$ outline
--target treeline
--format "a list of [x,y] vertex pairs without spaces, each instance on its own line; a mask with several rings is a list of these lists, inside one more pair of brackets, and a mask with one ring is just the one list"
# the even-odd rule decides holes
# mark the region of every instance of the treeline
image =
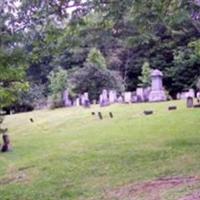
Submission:
[[[46,1],[38,0],[25,0],[16,4],[14,0],[5,0],[1,5],[0,37],[0,67],[4,74],[12,74],[0,87],[5,98],[11,99],[11,102],[16,102],[14,96],[18,95],[18,103],[36,106],[46,100],[49,96],[56,99],[64,89],[68,89],[72,98],[81,93],[89,92],[91,99],[97,99],[103,88],[110,89],[115,89],[119,91],[128,90],[132,91],[146,83],[142,73],[143,67],[147,66],[152,69],[159,68],[164,74],[164,85],[167,92],[174,98],[178,92],[191,88],[197,90],[199,86],[200,68],[200,5],[198,1],[160,0],[147,1],[121,0],[50,0]],[[18,82],[19,86],[14,91],[12,82]],[[25,76],[29,86],[26,84],[20,85]],[[5,95],[5,91],[13,90],[11,95]],[[0,75],[0,83],[6,77]]]

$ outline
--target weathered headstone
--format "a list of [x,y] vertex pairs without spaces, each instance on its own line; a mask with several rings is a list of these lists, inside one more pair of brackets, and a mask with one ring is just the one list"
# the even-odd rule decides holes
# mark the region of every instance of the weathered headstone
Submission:
[[119,103],[123,103],[123,97],[120,95],[117,99],[118,104]]
[[127,103],[131,103],[132,99],[132,93],[130,92],[125,92],[124,95],[124,102]]
[[105,88],[102,92],[102,94],[100,96],[100,106],[103,106],[101,107],[109,105],[109,102],[108,93],[106,89]]
[[75,101],[75,106],[80,106],[80,98],[78,96]]
[[65,90],[63,94],[63,98],[64,104],[67,108],[68,107],[72,106],[72,102],[69,97],[69,94],[67,90]]
[[98,104],[97,103],[97,100],[93,100],[92,103],[94,105]]
[[88,93],[86,92],[82,95],[81,96],[81,105],[85,107],[85,108],[89,108],[90,107],[90,103]]
[[149,87],[145,88],[143,90],[143,101],[146,102],[149,100],[149,96],[151,91],[151,88]]
[[165,101],[167,99],[164,91],[163,86],[162,80],[163,76],[162,72],[157,69],[155,70],[153,70],[151,74],[151,91],[149,95],[149,100],[150,102]]
[[137,102],[143,102],[144,100],[144,93],[143,88],[137,88],[136,90]]
[[110,90],[109,93],[109,103],[115,103],[117,100],[117,92],[114,90]]
[[101,119],[102,121],[103,117],[101,113],[102,112],[98,112],[98,116],[100,120]]
[[193,106],[193,98],[192,97],[188,97],[186,102],[187,106],[187,108],[192,108]]
[[4,134],[2,135],[3,143],[1,150],[3,152],[7,152],[11,150],[10,140],[8,135],[6,134]]
[[196,93],[198,94],[196,95],[197,97],[197,102],[200,103],[200,91]]
[[136,92],[133,92],[132,95],[131,101],[132,103],[136,103],[138,99],[137,100],[137,96]]
[[114,113],[110,112],[109,113],[110,118],[113,118],[113,114]]
[[187,93],[187,98],[190,97],[195,98],[195,93],[194,89],[189,89]]

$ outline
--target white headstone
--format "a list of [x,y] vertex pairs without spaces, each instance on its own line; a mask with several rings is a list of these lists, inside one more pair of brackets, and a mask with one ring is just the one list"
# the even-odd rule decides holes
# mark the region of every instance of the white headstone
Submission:
[[124,102],[127,103],[131,103],[132,99],[132,93],[130,92],[125,92],[124,95]]
[[63,94],[63,98],[64,104],[66,107],[72,106],[72,103],[70,99],[69,98],[69,94],[67,90],[65,90]]
[[102,92],[102,94],[100,96],[100,106],[105,106],[109,105],[109,102],[108,93],[106,89],[105,88]]
[[137,100],[140,101],[144,101],[144,89],[142,88],[137,88],[136,90]]
[[195,98],[195,91],[193,89],[189,89],[189,90],[186,95],[187,99],[189,97]]
[[75,106],[80,106],[80,98],[76,98],[75,102]]
[[200,99],[200,91],[199,92],[198,91],[196,95],[198,99]]
[[117,92],[114,90],[110,90],[109,93],[109,103],[115,103],[117,100]]
[[163,86],[162,80],[163,76],[162,72],[156,69],[157,70],[153,70],[151,74],[151,91],[149,95],[149,101],[152,102],[161,101],[165,101],[167,99],[164,91]]

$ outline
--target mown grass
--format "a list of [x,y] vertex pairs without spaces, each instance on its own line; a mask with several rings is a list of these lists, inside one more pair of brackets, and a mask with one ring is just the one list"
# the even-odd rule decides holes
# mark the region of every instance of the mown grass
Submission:
[[[28,113],[18,114],[6,117],[5,124],[9,129],[13,147],[13,151],[5,154],[0,154],[0,200],[51,200],[86,199],[102,199],[106,191],[122,185],[169,176],[200,176],[200,109],[187,109],[184,101],[172,101],[172,102],[145,104],[119,105],[114,105],[104,108],[99,108],[97,105],[89,109],[75,108],[58,109],[53,111],[36,111]],[[101,111],[104,117],[104,120],[99,120],[97,116],[91,116],[92,111]],[[143,109],[153,109],[156,114],[149,116],[143,116]],[[178,110],[170,112],[167,109],[169,105],[177,105]],[[108,114],[112,110],[114,118],[110,119]],[[34,118],[34,123],[30,123],[30,118]]]

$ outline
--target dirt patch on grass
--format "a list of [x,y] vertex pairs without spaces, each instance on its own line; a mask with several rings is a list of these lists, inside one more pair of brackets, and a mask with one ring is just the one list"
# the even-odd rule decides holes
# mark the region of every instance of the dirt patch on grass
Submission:
[[[119,200],[123,199],[132,200],[142,199],[147,200],[163,200],[162,195],[164,193],[171,189],[173,189],[177,187],[184,187],[191,186],[195,184],[200,183],[200,178],[198,177],[169,177],[167,178],[162,178],[155,180],[141,183],[137,184],[132,184],[118,188],[108,192],[107,193],[106,195],[108,199],[112,199]],[[190,198],[190,196],[180,199],[181,200],[195,200],[200,199],[200,192],[193,195],[194,198]],[[199,197],[196,198],[195,195]]]
[[23,182],[23,183],[28,181],[28,179],[27,174],[23,172],[18,172],[20,173],[12,174],[8,177],[7,177],[0,179],[0,185],[4,185],[12,183],[19,183]]
[[179,199],[180,200],[200,200],[200,191],[196,191],[191,194]]

